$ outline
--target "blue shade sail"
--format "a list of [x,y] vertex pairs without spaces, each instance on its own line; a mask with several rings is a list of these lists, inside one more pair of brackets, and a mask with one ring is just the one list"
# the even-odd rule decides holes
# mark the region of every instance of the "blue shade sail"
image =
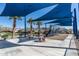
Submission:
[[54,5],[53,3],[6,3],[5,7],[1,15],[2,16],[25,16],[30,13],[43,8]]
[[79,9],[79,2],[78,4],[78,11]]
[[58,20],[48,22],[44,24],[49,24],[58,23],[58,25],[65,26],[72,26],[72,20],[70,19],[64,19],[64,22],[63,19],[56,19]]
[[71,18],[72,17],[71,8],[71,4],[69,3],[60,3],[59,5],[48,13],[41,17],[33,21],[38,21],[41,20],[39,21],[45,20],[58,19],[67,18]]

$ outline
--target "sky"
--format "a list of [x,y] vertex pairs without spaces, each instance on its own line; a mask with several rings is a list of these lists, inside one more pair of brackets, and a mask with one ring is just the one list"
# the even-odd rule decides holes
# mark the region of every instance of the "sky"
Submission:
[[[51,11],[53,9],[58,5],[50,6],[50,7],[47,7],[31,13],[30,14],[26,15],[26,17],[27,19],[26,20],[28,20],[30,18],[36,19]],[[3,17],[3,16],[0,16],[0,25],[5,26],[5,27],[12,27],[12,20],[11,19],[9,19],[9,17]],[[24,28],[24,17],[22,17],[22,20],[17,20],[17,23],[16,24],[18,25],[16,26],[17,28]],[[0,4],[0,15],[2,11],[4,10],[5,4]],[[27,23],[27,28],[30,25]],[[77,20],[78,24],[79,25],[79,20]],[[76,7],[76,5],[74,7]],[[41,12],[41,11],[43,11]],[[79,26],[78,27],[79,28]],[[78,11],[77,11],[78,12]],[[78,13],[77,13],[78,14]],[[78,17],[78,16],[77,17]]]

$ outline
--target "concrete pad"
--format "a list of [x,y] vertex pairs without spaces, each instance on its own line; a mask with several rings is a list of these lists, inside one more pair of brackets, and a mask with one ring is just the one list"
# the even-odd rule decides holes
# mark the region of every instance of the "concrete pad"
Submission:
[[77,39],[73,39],[72,41],[71,39],[71,44],[70,48],[75,48],[79,49],[79,40]]
[[[65,49],[60,49],[52,48],[48,48],[34,47],[30,47],[22,46],[18,46],[20,47],[16,47],[4,49],[0,49],[0,55],[5,56],[63,56],[65,51]],[[2,53],[2,51],[3,51],[3,52]]]
[[72,39],[73,35],[71,34],[69,34],[67,38],[64,40],[63,41],[59,40],[55,40],[45,39],[48,41],[44,42],[34,42],[34,40],[26,42],[21,43],[17,43],[19,44],[23,45],[21,44],[28,45],[36,45],[45,46],[49,46],[62,47],[69,47],[70,40]]
[[[0,55],[7,56],[17,56],[22,55],[20,56],[28,55],[26,56],[30,55],[32,56],[33,55],[40,55],[38,56],[43,55],[39,53],[34,51],[28,47],[19,46],[21,47],[16,47],[4,49],[0,49],[0,54]],[[4,52],[1,53],[2,50]]]
[[78,56],[79,51],[75,50],[67,50],[66,56]]
[[[3,48],[5,49],[0,49],[0,55],[5,56],[3,55],[8,56],[64,56],[66,49],[56,48],[49,48],[39,47],[35,47],[31,46],[33,47],[29,46],[16,46],[12,45],[15,47]],[[33,45],[45,46],[49,46],[62,47],[68,47],[69,48],[70,41],[73,36],[74,35],[69,35],[64,41],[56,40],[49,40],[45,42],[34,42],[34,40],[29,41],[21,43],[16,43],[18,44],[22,44],[20,45],[24,44]],[[67,53],[65,54],[68,56],[70,56],[75,55],[73,56],[78,55],[78,51],[77,50],[73,50],[67,49]],[[76,46],[74,42],[72,39],[72,44],[71,47],[73,47],[72,45],[74,45],[74,47]],[[6,45],[3,45],[7,47],[7,43],[8,45],[12,43],[12,42],[8,44],[8,43],[7,41]],[[1,44],[3,47],[2,41]],[[4,41],[4,43],[5,43],[5,42]],[[74,44],[73,44],[73,43],[74,43]]]

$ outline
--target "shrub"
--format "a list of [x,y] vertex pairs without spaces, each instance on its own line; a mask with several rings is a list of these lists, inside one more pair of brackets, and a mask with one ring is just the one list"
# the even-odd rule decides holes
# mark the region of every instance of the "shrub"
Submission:
[[8,34],[3,34],[5,35],[0,36],[5,39],[8,38]]

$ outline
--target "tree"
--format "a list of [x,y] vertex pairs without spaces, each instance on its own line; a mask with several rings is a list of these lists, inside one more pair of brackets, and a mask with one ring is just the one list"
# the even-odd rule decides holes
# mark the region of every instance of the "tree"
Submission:
[[32,36],[32,18],[31,18],[27,21],[30,25],[30,33]]
[[13,20],[13,24],[12,33],[12,38],[15,38],[15,34],[16,28],[16,20],[21,20],[21,17],[19,16],[11,16],[8,18]]
[[43,24],[42,23],[41,21],[36,21],[36,23],[35,23],[38,27],[38,36],[40,36],[41,28],[39,27]]

